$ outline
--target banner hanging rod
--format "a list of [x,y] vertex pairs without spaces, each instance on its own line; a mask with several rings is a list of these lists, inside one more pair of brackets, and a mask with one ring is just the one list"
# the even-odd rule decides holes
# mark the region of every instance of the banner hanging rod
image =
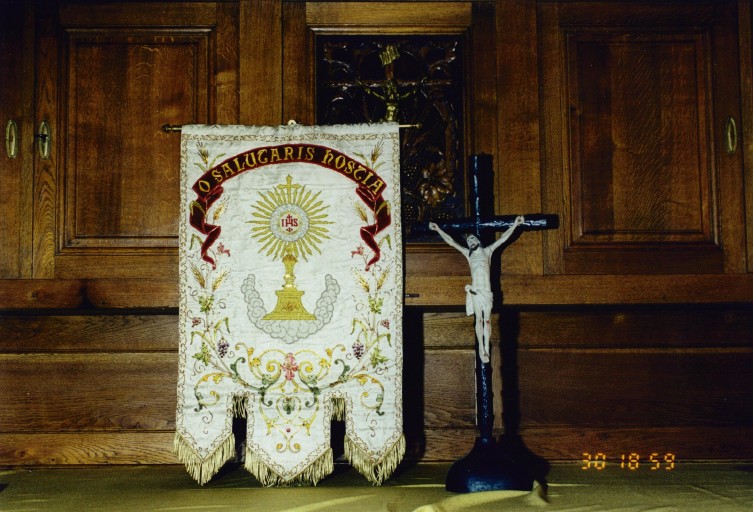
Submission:
[[[179,132],[182,130],[182,125],[176,125],[164,124],[162,127],[162,131],[166,133]],[[400,124],[399,127],[401,129],[418,129],[422,126],[419,122],[415,124]],[[294,123],[288,122],[289,125]]]

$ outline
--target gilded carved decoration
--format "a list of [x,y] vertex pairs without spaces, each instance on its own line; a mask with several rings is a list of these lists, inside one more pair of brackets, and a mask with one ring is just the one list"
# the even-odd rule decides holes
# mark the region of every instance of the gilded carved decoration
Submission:
[[[317,39],[317,123],[332,124],[396,121],[403,125],[416,125],[401,130],[401,166],[404,224],[408,228],[416,221],[452,219],[464,215],[463,131],[462,44],[458,37],[436,36],[404,37],[322,36]],[[418,237],[412,235],[411,240],[420,241]]]

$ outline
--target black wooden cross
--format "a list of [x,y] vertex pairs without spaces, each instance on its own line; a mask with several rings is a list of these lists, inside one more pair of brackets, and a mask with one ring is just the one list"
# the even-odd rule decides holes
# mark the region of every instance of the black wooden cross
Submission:
[[[494,233],[508,228],[512,225],[517,215],[508,215],[494,216],[493,192],[494,188],[492,161],[491,155],[485,154],[471,155],[469,162],[469,197],[471,205],[471,216],[467,218],[455,219],[451,221],[437,223],[443,230],[453,232],[473,232],[486,246]],[[525,214],[525,224],[520,229],[533,230],[553,229],[558,227],[558,215],[548,214]],[[422,224],[419,229],[427,229]]]
[[[476,340],[477,422],[480,434],[472,451],[465,457],[455,462],[448,473],[446,485],[448,490],[456,492],[469,492],[505,489],[531,490],[533,481],[525,470],[510,459],[496,443],[493,437],[493,394],[491,382],[492,368],[490,362],[482,363],[479,354],[479,343],[483,340]],[[492,159],[490,155],[471,155],[469,166],[471,217],[436,223],[443,231],[472,233],[486,246],[494,241],[494,233],[512,227],[517,215],[494,216]],[[558,216],[549,214],[526,214],[524,223],[517,229],[530,230],[554,229],[558,227]],[[499,276],[491,273],[492,280],[499,282]],[[418,230],[423,231],[427,225],[418,225]]]

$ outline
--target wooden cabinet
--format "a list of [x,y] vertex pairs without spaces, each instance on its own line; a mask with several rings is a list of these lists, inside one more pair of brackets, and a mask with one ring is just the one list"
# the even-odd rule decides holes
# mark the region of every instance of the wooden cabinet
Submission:
[[[169,308],[177,308],[177,241],[179,208],[180,132],[163,132],[163,125],[239,122],[239,2],[47,2],[4,1],[0,24],[0,64],[3,74],[0,99],[3,129],[10,118],[18,121],[21,153],[15,158],[0,157],[0,185],[3,190],[0,255],[0,381],[3,399],[17,404],[0,418],[0,464],[55,464],[176,463],[172,454],[177,358],[177,317]],[[43,122],[50,154],[41,154],[36,144]],[[109,308],[118,308],[123,314],[108,314]]]
[[162,126],[195,123],[237,123],[238,115],[238,3],[221,2],[65,3],[37,9],[36,99],[35,122],[50,124],[52,149],[48,159],[37,158],[35,177],[33,276],[37,278],[73,279],[88,278],[174,278],[177,274],[177,240],[179,185],[179,133],[163,131]]
[[[508,0],[481,2],[305,2],[290,1],[152,2],[49,2],[14,9],[3,35],[4,46],[14,42],[16,50],[3,52],[3,66],[20,70],[23,79],[3,88],[4,111],[12,104],[21,120],[22,158],[3,160],[8,214],[0,220],[8,241],[0,251],[0,276],[46,280],[44,293],[35,293],[39,283],[19,283],[24,292],[11,298],[70,295],[69,303],[120,307],[136,296],[153,298],[136,305],[175,306],[176,252],[179,134],[162,132],[163,124],[206,123],[278,124],[292,118],[304,123],[316,122],[316,40],[334,35],[413,36],[449,35],[462,41],[465,83],[461,158],[483,151],[495,157],[497,213],[545,212],[560,215],[558,230],[525,234],[502,254],[508,301],[521,304],[613,302],[615,285],[632,290],[630,301],[652,302],[664,286],[663,275],[682,274],[685,290],[665,289],[658,296],[662,302],[718,300],[714,286],[730,289],[729,301],[741,301],[753,288],[752,281],[728,277],[747,270],[743,168],[744,132],[734,153],[726,152],[730,121],[741,130],[748,120],[741,117],[739,46],[749,30],[738,31],[738,7],[746,13],[745,2],[524,2]],[[466,266],[461,256],[443,245],[409,245],[406,258],[408,303],[417,306],[462,304]],[[42,121],[49,125],[51,152],[46,160],[32,149]],[[61,284],[61,280],[87,280],[86,285]]]
[[746,271],[742,154],[741,147],[733,148],[737,136],[732,131],[741,124],[737,19],[737,1],[665,3],[645,2],[542,2],[539,8],[542,94],[543,164],[542,188],[545,209],[561,215],[561,230],[545,233],[545,268],[547,273],[592,274],[670,274],[737,273]]

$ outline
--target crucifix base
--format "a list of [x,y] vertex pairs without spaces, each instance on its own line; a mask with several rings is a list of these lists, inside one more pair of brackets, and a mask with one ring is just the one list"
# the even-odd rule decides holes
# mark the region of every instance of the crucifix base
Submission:
[[494,415],[493,410],[492,371],[491,364],[480,362],[477,349],[476,363],[477,421],[480,436],[476,438],[473,449],[464,457],[453,463],[446,478],[446,489],[452,492],[465,493],[498,490],[514,490],[531,491],[533,487],[533,478],[526,469],[518,463],[506,452],[505,448],[497,443],[493,436]]
[[451,466],[446,479],[446,489],[451,492],[464,493],[498,490],[516,490],[531,491],[533,487],[533,479],[528,474],[526,470],[505,454],[503,448],[492,438],[477,437],[473,449],[464,457],[458,460]]

